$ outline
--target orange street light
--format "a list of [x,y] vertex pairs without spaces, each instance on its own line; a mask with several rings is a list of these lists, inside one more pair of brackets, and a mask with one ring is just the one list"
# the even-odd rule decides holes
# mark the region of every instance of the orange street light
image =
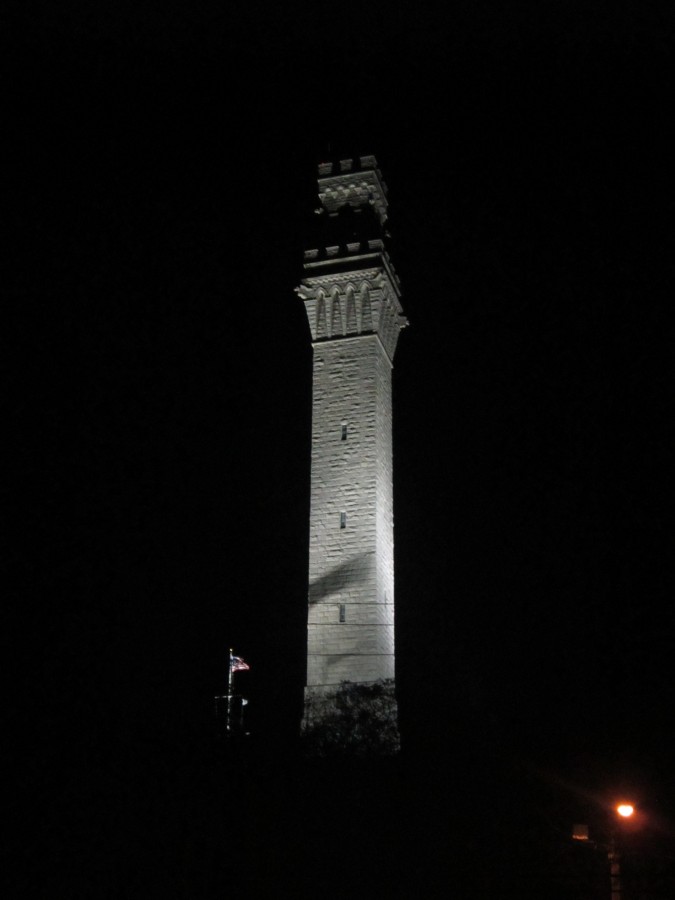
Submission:
[[628,818],[632,816],[635,811],[633,805],[628,803],[622,803],[616,806],[616,811],[620,816],[624,818]]

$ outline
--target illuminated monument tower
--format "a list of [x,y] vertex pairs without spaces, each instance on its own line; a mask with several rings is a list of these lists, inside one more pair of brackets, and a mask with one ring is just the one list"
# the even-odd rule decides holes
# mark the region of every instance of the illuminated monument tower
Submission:
[[399,300],[400,286],[385,248],[387,208],[386,187],[373,155],[319,165],[318,189],[321,208],[317,211],[315,235],[304,255],[304,277],[297,291],[305,305],[313,344],[313,389],[307,679],[303,728],[308,729],[336,710],[335,693],[342,681],[365,685],[387,680],[392,703],[395,668],[394,631],[393,480],[392,445],[392,365],[400,330],[407,325]]

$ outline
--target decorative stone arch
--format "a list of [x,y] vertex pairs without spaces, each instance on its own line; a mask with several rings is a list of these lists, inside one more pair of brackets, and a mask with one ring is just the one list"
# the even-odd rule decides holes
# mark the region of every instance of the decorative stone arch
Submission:
[[382,341],[386,348],[389,337],[391,323],[391,313],[389,297],[387,292],[383,290],[379,305],[378,320],[378,330]]
[[359,296],[359,307],[361,311],[361,331],[373,331],[372,313],[369,286],[367,282],[363,282],[360,289]]
[[330,335],[334,336],[337,334],[344,334],[344,328],[343,315],[341,307],[341,299],[338,287],[334,287],[331,292],[330,325]]
[[345,289],[345,303],[346,307],[345,324],[345,334],[352,334],[358,331],[357,322],[357,316],[355,294],[355,290],[353,284],[348,284]]
[[327,333],[326,324],[326,310],[325,295],[323,291],[319,291],[317,295],[316,306],[316,329],[315,327],[316,340],[325,337]]

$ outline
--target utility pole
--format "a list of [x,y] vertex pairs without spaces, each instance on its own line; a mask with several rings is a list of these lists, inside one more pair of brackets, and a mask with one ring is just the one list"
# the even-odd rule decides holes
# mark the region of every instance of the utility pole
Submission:
[[611,900],[621,900],[621,892],[620,854],[617,849],[615,837],[612,833],[608,847],[608,857],[610,872],[610,894]]

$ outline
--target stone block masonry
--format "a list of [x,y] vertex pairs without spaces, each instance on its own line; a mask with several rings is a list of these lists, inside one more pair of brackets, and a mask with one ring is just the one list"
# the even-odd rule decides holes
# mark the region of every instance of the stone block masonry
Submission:
[[314,364],[308,631],[308,687],[337,685],[343,680],[365,682],[394,677],[393,524],[391,438],[391,364],[376,334],[369,334],[314,346]]

